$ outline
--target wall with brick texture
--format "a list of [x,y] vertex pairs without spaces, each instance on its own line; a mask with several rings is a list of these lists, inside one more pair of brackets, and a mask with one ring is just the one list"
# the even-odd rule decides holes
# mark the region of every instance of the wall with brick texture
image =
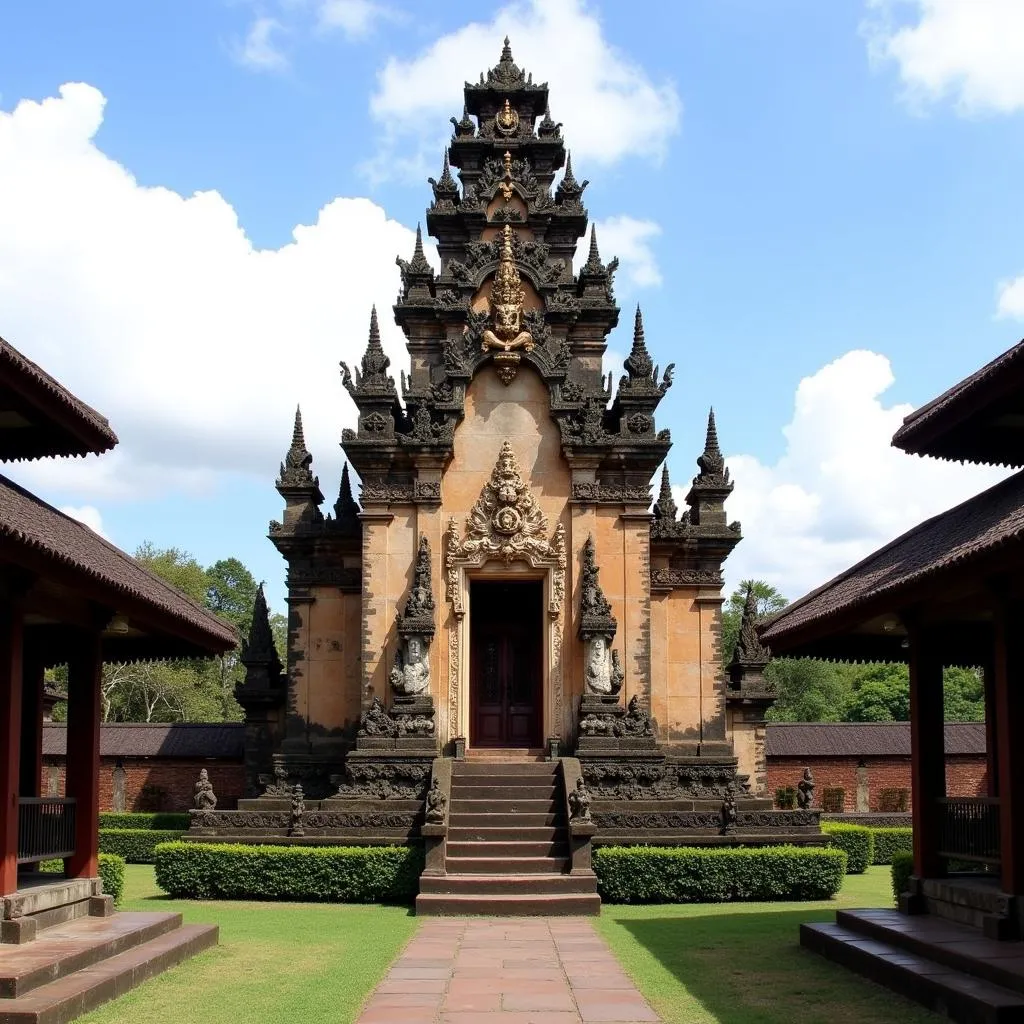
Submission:
[[[102,758],[100,768],[100,811],[186,811],[193,806],[194,785],[202,768],[206,768],[218,800],[218,808],[233,810],[244,791],[244,766],[236,761],[219,762],[212,759],[176,760],[149,758]],[[64,792],[64,759],[60,757],[46,757],[43,765],[40,792],[44,795],[62,796]],[[117,807],[116,795],[118,764],[123,772],[123,807]]]
[[[824,789],[837,787],[845,790],[845,811],[876,810],[878,793],[885,788],[911,789],[911,763],[909,757],[833,757],[800,758],[784,757],[767,757],[768,795],[773,796],[778,788],[787,786],[795,788],[805,767],[811,767],[816,785],[814,802],[819,806]],[[947,796],[983,796],[987,794],[987,767],[985,757],[980,755],[946,757]],[[865,786],[868,807],[857,807],[858,784]],[[858,764],[863,765],[858,776]]]

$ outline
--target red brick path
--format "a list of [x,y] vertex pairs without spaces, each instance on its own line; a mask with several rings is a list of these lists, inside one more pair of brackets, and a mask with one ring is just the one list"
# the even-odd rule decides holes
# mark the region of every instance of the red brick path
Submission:
[[630,981],[609,949],[588,920],[580,918],[525,919],[519,918],[453,919],[427,919],[370,998],[356,1024],[592,1024],[635,1024],[661,1021]]

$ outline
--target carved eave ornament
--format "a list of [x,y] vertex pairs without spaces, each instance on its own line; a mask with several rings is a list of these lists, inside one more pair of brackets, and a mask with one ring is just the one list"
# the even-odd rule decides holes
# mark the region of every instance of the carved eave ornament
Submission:
[[467,519],[465,535],[461,535],[455,517],[450,518],[447,534],[446,565],[449,599],[457,616],[461,617],[464,613],[461,573],[463,569],[478,567],[491,560],[501,560],[507,566],[517,561],[524,561],[532,567],[551,570],[551,581],[548,612],[552,618],[558,618],[564,602],[567,558],[564,526],[560,523],[550,541],[547,536],[548,523],[535,498],[523,480],[518,462],[509,441],[504,441],[491,476]]

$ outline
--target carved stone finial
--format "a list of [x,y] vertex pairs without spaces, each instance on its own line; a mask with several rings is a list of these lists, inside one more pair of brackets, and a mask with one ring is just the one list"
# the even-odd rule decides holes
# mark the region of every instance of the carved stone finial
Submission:
[[[444,154],[442,176],[436,181],[432,178],[427,178],[434,191],[435,201],[440,202],[445,200],[456,201],[459,196],[459,188],[451,173],[447,148]],[[458,123],[452,119],[458,129]]]
[[243,645],[240,662],[248,668],[269,667],[275,674],[281,671],[281,663],[274,643],[273,634],[269,621],[269,611],[265,596],[263,582],[258,587],[253,608],[253,613],[247,641]]
[[654,371],[654,365],[646,346],[641,309],[638,304],[636,309],[633,342],[631,350],[624,362],[624,368],[628,371],[629,382],[644,381],[653,381]]
[[551,117],[550,110],[550,106],[546,104],[544,117],[538,126],[538,136],[542,138],[558,138],[562,124],[554,122]]
[[704,451],[698,458],[697,462],[701,472],[701,476],[709,475],[714,476],[727,476],[724,459],[719,444],[713,407],[709,413]]
[[614,636],[617,629],[617,621],[599,583],[599,568],[596,561],[596,548],[591,534],[583,546],[580,591],[580,619],[579,634],[582,639],[599,636],[606,637],[609,642]]
[[348,462],[344,462],[338,498],[334,505],[335,519],[338,524],[358,522],[359,505],[354,499],[351,487]]
[[663,520],[674,523],[678,520],[678,509],[672,494],[668,467],[666,463],[663,467],[659,496],[654,505],[654,514],[656,519]]
[[509,63],[513,62],[513,57],[510,45],[509,37],[506,35],[503,42],[503,48],[501,54],[500,61],[503,62]]
[[291,444],[284,460],[280,466],[280,473],[277,483],[278,488],[318,490],[318,481],[311,472],[312,456],[305,444],[301,410],[297,405]]
[[739,634],[730,665],[730,669],[734,667],[763,669],[770,659],[770,651],[763,645],[757,632],[756,625],[758,617],[757,599],[754,590],[753,582],[749,582],[743,609]]
[[344,385],[359,406],[362,399],[397,395],[394,380],[386,374],[391,362],[382,348],[377,312],[374,304],[371,311],[369,331],[367,346],[361,360],[360,368],[356,368],[354,381],[346,363],[341,362],[343,381]]
[[481,335],[481,348],[486,352],[492,349],[498,350],[495,358],[500,378],[507,386],[515,376],[520,358],[518,349],[531,353],[535,345],[533,335],[522,327],[524,291],[516,265],[512,247],[513,233],[510,224],[505,224],[498,268],[495,275],[491,295],[491,306],[493,317],[493,328],[486,328]]
[[582,269],[583,273],[594,275],[601,275],[605,273],[605,267],[601,260],[596,235],[596,225],[592,225],[588,258]]
[[[450,120],[454,127],[456,137],[474,137],[476,133],[476,124],[469,115],[467,106],[464,105],[461,120],[456,120],[453,116]],[[481,85],[483,76],[481,73]]]
[[583,192],[589,184],[589,180],[584,180],[582,184],[577,181],[574,175],[571,156],[571,151],[567,156],[565,173],[556,190],[555,195],[556,202],[561,204],[567,202],[578,202]]

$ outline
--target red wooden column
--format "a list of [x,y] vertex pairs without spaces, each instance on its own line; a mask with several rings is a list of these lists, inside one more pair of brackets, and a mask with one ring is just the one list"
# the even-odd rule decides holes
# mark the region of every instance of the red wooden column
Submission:
[[1024,894],[1024,739],[1024,704],[1021,687],[1024,682],[1024,640],[1021,629],[1024,601],[1005,598],[999,601],[995,617],[995,685],[994,704],[999,785],[1002,889],[1009,894]]
[[43,716],[44,670],[41,660],[29,653],[23,653],[22,726],[20,785],[20,795],[27,797],[37,797],[41,795]]
[[20,744],[22,725],[22,652],[23,630],[20,610],[9,603],[1,603],[0,608],[0,801],[0,895],[13,893],[17,888],[18,804],[20,780]]
[[939,854],[941,811],[939,800],[946,796],[945,781],[944,731],[942,663],[935,635],[919,628],[910,628],[909,633],[909,663],[913,801],[912,806],[914,873],[918,878],[935,878],[944,875],[944,866]]
[[102,656],[98,632],[80,637],[73,656],[69,661],[66,775],[66,796],[76,800],[76,821],[75,854],[64,862],[68,877],[94,877],[98,874],[99,789]]

